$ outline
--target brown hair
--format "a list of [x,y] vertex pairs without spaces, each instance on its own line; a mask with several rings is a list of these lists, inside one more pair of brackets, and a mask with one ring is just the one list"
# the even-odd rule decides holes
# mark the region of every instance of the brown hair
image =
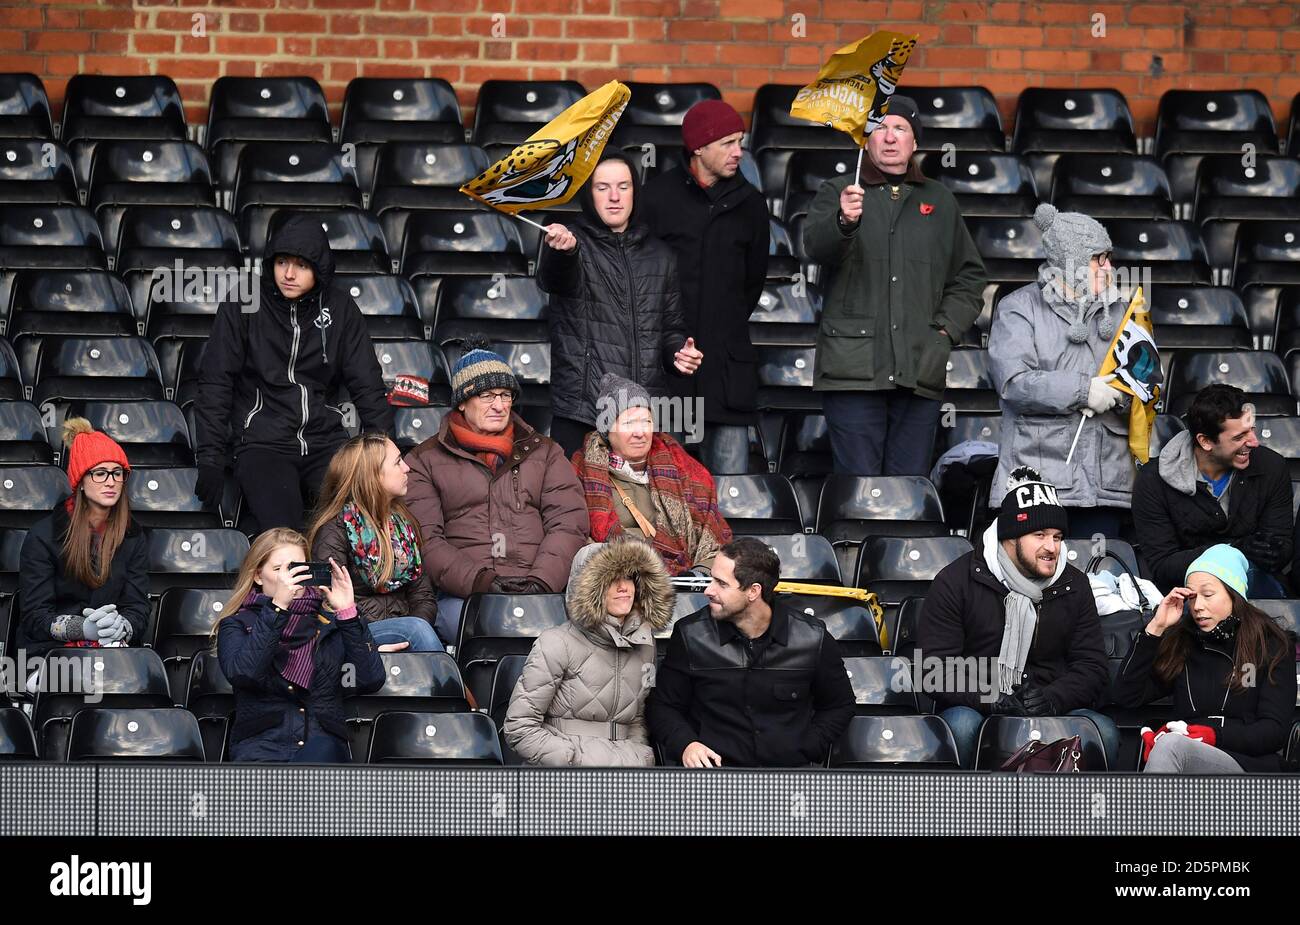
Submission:
[[[121,484],[122,490],[107,517],[105,529],[99,540],[98,555],[94,555],[95,532],[91,524],[92,504],[87,501],[80,485],[74,486],[69,528],[62,542],[61,557],[63,570],[69,577],[90,588],[101,588],[110,579],[113,560],[124,539],[130,520],[127,484],[124,478]],[[73,441],[79,434],[92,432],[89,422],[81,418],[68,418],[63,424],[63,439],[70,452]],[[88,469],[82,480],[89,476]]]
[[265,531],[256,538],[242,563],[230,596],[222,611],[222,616],[214,623],[210,638],[214,647],[221,621],[239,611],[248,595],[253,590],[255,578],[275,550],[286,545],[298,546],[307,554],[309,548],[305,537],[297,530],[280,527]]
[[[1267,680],[1272,684],[1274,671],[1281,663],[1291,646],[1288,636],[1270,616],[1252,604],[1225,584],[1225,588],[1232,602],[1231,616],[1241,621],[1236,634],[1236,647],[1233,665],[1226,682],[1233,691],[1240,692],[1244,687],[1243,676],[1248,664],[1256,671],[1267,664]],[[1185,614],[1181,620],[1162,634],[1154,666],[1154,673],[1164,684],[1170,684],[1184,671],[1188,649],[1192,645],[1195,634],[1201,632]]]
[[[323,482],[316,515],[308,533],[308,551],[312,549],[321,529],[338,517],[348,502],[355,504],[363,517],[375,531],[379,545],[380,565],[379,584],[390,581],[394,568],[394,556],[391,536],[388,526],[390,515],[394,512],[414,526],[416,520],[401,499],[391,497],[381,485],[381,472],[389,447],[394,445],[387,436],[377,433],[367,433],[353,438],[342,445],[332,458]],[[420,530],[414,529],[416,544],[420,544]]]

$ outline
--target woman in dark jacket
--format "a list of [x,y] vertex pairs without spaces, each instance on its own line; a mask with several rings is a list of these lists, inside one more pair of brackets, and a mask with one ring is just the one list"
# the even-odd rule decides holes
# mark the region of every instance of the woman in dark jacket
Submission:
[[693,375],[704,357],[686,335],[681,311],[675,257],[669,248],[636,219],[638,176],[633,163],[621,153],[606,154],[578,195],[583,213],[570,228],[558,223],[549,225],[540,253],[537,274],[539,287],[552,295],[549,308],[552,354],[552,436],[569,456],[581,448],[585,434],[594,429],[601,411],[596,403],[601,376],[610,372],[631,380],[658,394],[666,394],[669,374]]
[[1228,773],[1280,771],[1280,754],[1290,731],[1297,690],[1294,644],[1272,619],[1245,600],[1248,563],[1239,549],[1223,544],[1213,546],[1189,566],[1185,575],[1187,586],[1173,589],[1163,600],[1154,617],[1138,635],[1114,685],[1114,701],[1124,707],[1138,707],[1172,693],[1171,722],[1156,733],[1146,735],[1148,749],[1146,771],[1154,773]]
[[359,619],[348,572],[331,560],[332,584],[319,588],[306,585],[311,571],[305,566],[289,567],[306,559],[306,540],[299,532],[279,527],[259,535],[243,563],[231,599],[215,629],[220,666],[235,691],[235,709],[230,738],[233,761],[345,762],[350,754],[342,704],[344,694],[374,692],[384,684],[384,666],[364,621]]
[[131,517],[125,490],[130,467],[123,449],[104,433],[95,432],[84,418],[68,418],[63,427],[68,454],[68,472],[72,495],[29,530],[21,551],[20,597],[22,613],[17,642],[30,658],[61,646],[143,645],[149,614],[146,538]]
[[409,468],[397,446],[383,434],[365,434],[350,440],[335,454],[323,484],[322,501],[308,539],[314,561],[332,559],[346,565],[355,590],[357,608],[377,644],[391,644],[412,651],[443,651],[443,646],[433,628],[437,613],[437,595],[423,563],[419,526],[401,499],[407,494]]

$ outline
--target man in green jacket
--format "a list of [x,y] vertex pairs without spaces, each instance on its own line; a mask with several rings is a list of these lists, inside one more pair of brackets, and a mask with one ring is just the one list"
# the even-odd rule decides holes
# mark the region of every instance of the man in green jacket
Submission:
[[911,160],[922,128],[915,103],[907,97],[894,95],[882,126],[867,138],[867,154],[857,183],[851,175],[824,182],[812,203],[803,235],[808,258],[826,267],[831,275],[818,334],[814,386],[822,395],[836,473],[863,475],[924,475],[929,473],[949,354],[978,316],[988,276],[952,195],[940,182],[925,178]]

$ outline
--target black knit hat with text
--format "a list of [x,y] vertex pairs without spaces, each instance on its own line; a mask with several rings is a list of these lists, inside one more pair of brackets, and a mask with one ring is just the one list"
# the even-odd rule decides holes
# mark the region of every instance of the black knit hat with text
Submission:
[[1065,533],[1068,525],[1067,510],[1060,504],[1055,487],[1045,482],[1037,470],[1027,466],[1021,466],[1013,470],[1008,479],[1008,488],[998,518],[997,536],[999,540],[1014,539],[1027,534],[1048,529],[1058,529]]

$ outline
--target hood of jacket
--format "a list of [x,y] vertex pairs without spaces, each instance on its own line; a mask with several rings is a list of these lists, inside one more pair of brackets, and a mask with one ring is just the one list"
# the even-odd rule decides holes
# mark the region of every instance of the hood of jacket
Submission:
[[1190,432],[1183,430],[1172,437],[1163,447],[1158,460],[1158,471],[1161,478],[1174,489],[1189,497],[1195,495],[1197,479],[1197,466]]
[[580,549],[574,559],[566,594],[566,601],[570,621],[584,631],[597,631],[608,618],[603,598],[608,588],[619,578],[632,578],[636,586],[633,609],[641,614],[641,619],[657,630],[670,624],[674,610],[675,596],[665,565],[659,555],[649,546],[637,540],[623,540],[608,544],[590,544]]
[[[629,218],[629,231],[635,223],[641,197],[641,185],[640,176],[636,166],[630,158],[620,152],[606,152],[599,160],[597,167],[607,162],[618,161],[627,166],[631,176],[632,208]],[[583,215],[587,220],[587,224],[596,229],[609,230],[595,209],[593,194],[593,180],[589,179],[579,190],[577,197]]]
[[274,260],[277,255],[287,255],[301,258],[311,264],[315,277],[315,285],[301,299],[310,299],[328,291],[333,281],[335,266],[327,235],[318,217],[303,213],[293,213],[277,225],[269,236],[263,253],[262,296],[278,308],[287,310],[290,301],[280,291],[274,277]]

